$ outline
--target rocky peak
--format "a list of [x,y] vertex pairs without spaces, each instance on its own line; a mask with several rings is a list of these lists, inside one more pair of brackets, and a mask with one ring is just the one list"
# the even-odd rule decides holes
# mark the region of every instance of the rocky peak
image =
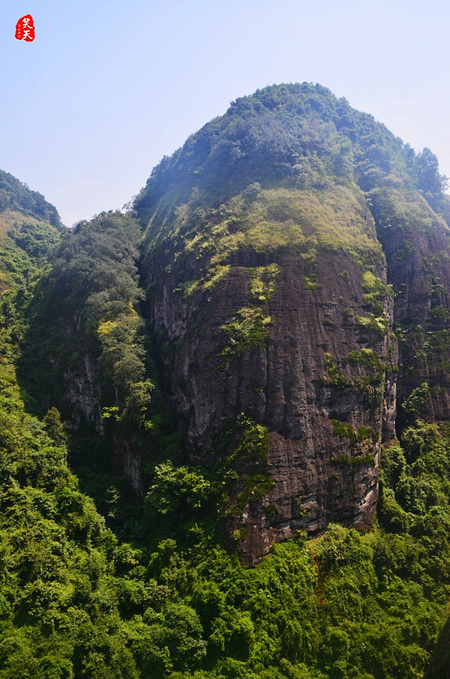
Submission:
[[[183,148],[156,168],[134,205],[145,232],[143,276],[150,289],[146,312],[159,333],[171,344],[161,356],[172,402],[186,436],[189,461],[209,467],[225,459],[239,478],[229,492],[228,526],[248,564],[254,563],[276,542],[302,529],[312,534],[322,531],[331,520],[359,527],[372,521],[378,494],[378,466],[382,440],[395,438],[397,403],[428,378],[431,388],[428,414],[439,419],[448,415],[445,371],[430,347],[431,337],[443,343],[448,311],[447,225],[423,195],[423,159],[370,116],[358,112],[320,86],[304,84],[268,88],[234,103],[223,117],[214,120],[187,141]],[[216,445],[231,420],[236,430],[227,450]],[[433,200],[439,204],[442,181],[435,167]],[[400,354],[394,329],[408,325],[406,346],[401,335]],[[257,443],[261,434],[262,426],[267,443],[263,456]],[[439,356],[446,358],[447,344]]]

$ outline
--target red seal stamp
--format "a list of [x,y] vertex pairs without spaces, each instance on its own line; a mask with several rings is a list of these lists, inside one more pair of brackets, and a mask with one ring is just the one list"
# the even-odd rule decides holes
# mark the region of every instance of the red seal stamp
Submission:
[[33,41],[35,38],[35,29],[34,22],[32,16],[28,14],[20,18],[17,23],[15,33],[15,38],[19,40],[23,40],[29,42]]

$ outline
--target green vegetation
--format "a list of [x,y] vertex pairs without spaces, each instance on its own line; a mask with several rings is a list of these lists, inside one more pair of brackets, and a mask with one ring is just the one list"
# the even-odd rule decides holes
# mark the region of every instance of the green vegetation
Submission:
[[222,330],[228,337],[228,342],[220,353],[220,357],[226,360],[221,364],[220,369],[225,369],[231,359],[242,356],[249,349],[254,349],[264,345],[270,334],[270,327],[273,321],[272,317],[266,313],[267,304],[272,297],[275,287],[276,278],[279,274],[280,268],[275,264],[263,267],[256,267],[248,270],[251,275],[249,286],[248,298],[252,306],[242,308],[238,310],[235,317],[228,323],[222,326]]
[[331,353],[325,352],[325,357],[328,374],[329,377],[321,376],[318,381],[322,386],[335,387],[338,389],[345,389],[352,385],[343,374],[337,364]]
[[[183,341],[172,343],[162,328],[146,327],[144,295],[139,274],[145,275],[149,303],[161,278],[197,320],[234,275],[244,281],[244,301],[222,324],[222,369],[246,354],[266,348],[275,312],[274,294],[283,275],[281,254],[301,263],[300,289],[312,305],[326,279],[318,265],[330,252],[339,289],[339,305],[352,339],[339,362],[331,353],[338,332],[324,333],[324,399],[357,394],[360,413],[380,397],[392,357],[367,346],[370,340],[380,347],[389,329],[384,309],[392,288],[384,284],[382,244],[393,226],[407,236],[420,227],[426,239],[443,226],[442,218],[430,208],[450,214],[436,160],[427,149],[418,155],[370,116],[359,113],[321,87],[307,84],[267,88],[235,102],[224,117],[212,121],[155,169],[130,214],[105,213],[62,234],[56,210],[7,173],[0,176],[0,679],[148,679],[418,679],[440,679],[448,658],[450,581],[450,428],[424,420],[437,389],[424,382],[404,395],[398,429],[399,441],[381,451],[381,483],[378,517],[370,530],[358,531],[332,523],[324,534],[309,541],[303,531],[273,549],[256,568],[244,568],[237,553],[254,538],[246,517],[258,514],[271,527],[287,525],[282,503],[271,497],[276,472],[268,450],[271,433],[263,420],[236,403],[232,418],[218,422],[208,467],[188,463],[184,420],[177,429],[169,402],[171,361]],[[438,253],[421,261],[432,299],[429,328],[399,326],[397,334],[402,347],[410,342],[415,358],[448,368],[445,357],[450,345],[445,289],[436,272]],[[345,475],[369,472],[380,446],[378,430],[333,418],[334,463],[327,475],[331,486]],[[137,464],[135,491],[115,475],[112,451]],[[351,295],[359,294],[362,281],[364,311],[351,325]],[[417,253],[407,240],[395,255],[399,264]],[[249,384],[250,398],[263,401],[262,384]],[[190,386],[183,376],[176,385],[186,398]],[[296,517],[309,512],[295,496]]]
[[310,291],[313,290],[320,290],[323,286],[315,280],[315,276],[305,276],[307,275],[303,276],[304,285],[305,289]]
[[[30,391],[37,396],[45,384],[52,401],[62,405],[65,414],[70,405],[63,400],[61,391],[64,387],[64,373],[68,365],[74,371],[86,353],[90,353],[102,365],[101,406],[105,415],[123,425],[133,424],[145,428],[152,427],[148,420],[148,409],[154,384],[147,376],[144,345],[144,323],[140,315],[139,302],[144,295],[139,287],[136,263],[138,256],[139,230],[134,220],[117,213],[102,213],[90,222],[80,222],[72,232],[65,234],[56,252],[51,273],[42,282],[40,292],[31,310],[32,317],[21,364],[21,376]],[[48,355],[60,355],[57,371],[48,368]],[[44,344],[42,339],[49,325],[53,332]]]
[[350,424],[346,424],[338,420],[333,419],[332,422],[334,435],[342,439],[348,439],[350,446],[351,455],[342,455],[334,459],[333,462],[341,467],[347,465],[351,466],[353,470],[363,466],[375,466],[375,455],[373,451],[373,445],[379,441],[380,435],[372,427],[360,426],[357,431]]
[[[361,389],[364,394],[366,401],[370,404],[379,397],[381,388],[385,378],[386,372],[393,372],[393,367],[387,357],[379,357],[373,349],[363,348],[359,351],[355,350],[349,353],[339,366],[334,357],[328,352],[325,353],[325,357],[328,375],[319,377],[318,382],[321,386],[333,387],[339,390],[352,389]],[[360,373],[352,378],[345,375],[342,370],[347,368],[346,372],[348,376],[348,366],[353,368],[358,367]]]
[[48,223],[54,227],[61,228],[61,223],[57,210],[50,204],[45,199],[40,193],[30,190],[26,184],[24,184],[7,172],[0,170],[0,212],[4,215],[8,216],[8,211],[19,212],[22,214]]
[[364,304],[372,308],[375,313],[383,314],[384,310],[384,306],[383,303],[386,290],[385,286],[380,278],[370,271],[365,271],[363,274],[363,291],[364,289],[363,300]]
[[[384,243],[384,238],[388,236],[389,230],[393,228],[403,233],[411,234],[418,231],[425,233],[435,233],[438,224],[442,224],[441,218],[435,213],[425,198],[416,191],[393,188],[385,188],[381,189],[374,189],[369,196],[371,211],[375,220],[380,238]],[[408,239],[401,253],[397,253],[397,259],[401,260],[413,254],[416,250]]]
[[373,349],[363,348],[359,351],[355,350],[349,353],[347,359],[349,363],[361,366],[367,369],[372,384],[379,384],[383,381],[385,372],[387,367],[385,362],[379,358],[375,351]]
[[[286,676],[309,678],[346,677],[383,679],[387,676],[399,678],[421,676],[434,645],[449,594],[448,565],[450,561],[450,549],[448,532],[450,441],[446,432],[440,433],[436,427],[417,422],[405,435],[401,447],[397,444],[385,451],[383,461],[383,483],[380,510],[380,526],[365,534],[331,525],[325,537],[306,543],[303,536],[273,548],[273,553],[255,569],[246,570],[230,555],[220,550],[199,554],[197,546],[194,562],[187,552],[172,544],[162,583],[171,583],[171,591],[184,591],[185,601],[194,606],[207,639],[206,655],[197,665],[181,673],[180,677],[249,677],[280,679]],[[356,432],[340,423],[335,426],[356,440],[373,436],[369,429]],[[360,464],[371,464],[370,458],[360,456]],[[268,506],[269,515],[276,516],[274,508]],[[235,539],[246,539],[238,530]]]
[[384,302],[387,294],[392,295],[392,287],[385,286],[382,280],[370,270],[363,271],[363,303],[373,311],[367,311],[368,316],[355,315],[355,320],[357,324],[364,329],[373,331],[382,337],[385,336],[388,330],[388,320],[384,312]]
[[25,331],[25,327],[23,316],[25,311],[30,303],[43,270],[47,265],[47,258],[59,240],[60,234],[55,227],[45,222],[41,222],[31,216],[26,218],[19,212],[0,213],[0,333],[7,341],[1,343],[0,352],[9,359],[17,356],[18,343]]
[[348,438],[353,446],[354,446],[358,443],[371,439],[373,443],[379,441],[379,434],[370,427],[363,426],[359,427],[357,433],[351,425],[348,425],[338,420],[331,420],[333,427],[333,433],[341,438]]
[[355,313],[355,318],[356,324],[366,331],[371,331],[377,334],[381,337],[383,337],[387,334],[389,327],[388,320],[385,315],[380,316],[376,316],[369,311],[367,316],[361,316]]
[[437,305],[431,309],[430,314],[432,321],[450,321],[450,310],[440,305]]
[[434,208],[445,209],[443,191],[446,181],[439,173],[437,159],[427,148],[417,155],[409,145],[404,144],[371,116],[352,109],[345,99],[336,99],[329,90],[319,85],[304,83],[269,87],[235,101],[224,116],[214,119],[186,141],[185,145],[170,158],[164,158],[154,171],[135,203],[142,225],[147,227],[157,211],[158,217],[150,226],[151,237],[162,238],[169,228],[175,210],[190,200],[195,201],[203,208],[218,205],[228,198],[257,183],[265,190],[275,183],[307,189],[314,188],[324,189],[334,185],[347,186],[355,181],[363,191],[400,187],[421,191]]
[[410,242],[406,242],[404,246],[403,247],[398,249],[396,255],[396,259],[401,262],[402,261],[410,257],[416,253],[417,251],[414,245]]
[[[243,413],[234,421],[230,419],[215,436],[215,448],[218,455],[218,461],[212,473],[213,483],[216,500],[216,513],[219,518],[224,518],[228,516],[241,517],[248,502],[257,503],[265,497],[275,485],[268,472],[267,468],[269,445],[267,427],[257,423],[250,417]],[[239,532],[239,539],[244,539]]]
[[[168,462],[158,465],[148,496],[152,546],[122,544],[105,528],[91,501],[82,494],[68,469],[57,414],[48,414],[46,427],[58,441],[51,438],[37,420],[25,414],[11,368],[3,366],[0,384],[0,415],[2,419],[0,486],[2,559],[0,570],[2,617],[1,621],[0,676],[104,677],[195,679],[234,677],[266,679],[346,677],[384,679],[387,675],[397,679],[419,676],[426,667],[450,593],[449,499],[450,439],[435,426],[418,422],[404,432],[403,441],[384,452],[380,527],[365,534],[333,525],[321,539],[306,543],[303,535],[279,546],[256,569],[243,569],[235,555],[223,550],[201,508],[207,507],[213,484],[193,468]],[[221,433],[217,445],[229,462],[263,464],[267,456],[267,431],[243,415]],[[256,483],[255,473],[236,494],[230,511],[239,511],[253,494],[267,492],[271,483]],[[374,434],[336,423],[338,434],[362,440]],[[178,522],[177,539],[161,536],[167,526],[160,517]],[[266,508],[275,519],[275,507]],[[236,540],[247,537],[237,530]]]
[[222,328],[229,338],[227,346],[221,351],[220,357],[227,359],[241,356],[250,348],[256,348],[265,342],[269,335],[269,329],[272,322],[272,317],[265,315],[261,309],[253,307],[246,307],[238,310],[236,318]]
[[[170,223],[171,227],[168,236],[176,252],[174,259],[175,265],[181,267],[195,253],[196,265],[202,277],[196,281],[188,281],[181,285],[188,286],[189,294],[197,290],[211,290],[229,270],[230,262],[236,253],[249,250],[274,257],[278,251],[291,245],[314,265],[318,247],[330,251],[345,251],[354,262],[362,267],[375,267],[383,263],[382,250],[373,233],[367,208],[361,201],[355,188],[340,186],[322,189],[304,189],[284,187],[254,190],[250,187],[216,207],[199,207],[194,199],[179,208]],[[162,244],[160,231],[154,239],[150,230],[144,248],[144,256],[148,262]],[[164,227],[169,229],[168,221]]]
[[67,467],[67,455],[64,445],[50,437],[41,423],[24,412],[12,369],[3,363],[0,378],[0,415],[2,426],[0,441],[0,537],[2,556],[0,569],[1,633],[0,656],[0,676],[6,679],[16,676],[31,677],[98,677],[112,671],[116,677],[133,677],[133,658],[117,625],[121,585],[113,575],[115,563],[120,563],[121,558],[117,540],[105,527],[91,500],[79,492],[77,482]]

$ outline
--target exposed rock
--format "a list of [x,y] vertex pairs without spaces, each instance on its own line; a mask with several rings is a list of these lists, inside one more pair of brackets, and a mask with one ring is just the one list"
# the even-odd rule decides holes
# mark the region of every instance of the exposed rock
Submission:
[[379,237],[388,261],[388,282],[392,284],[395,292],[394,318],[395,330],[399,336],[400,359],[399,366],[398,397],[401,402],[417,387],[427,381],[431,389],[429,402],[422,414],[433,422],[450,418],[449,366],[450,361],[450,230],[443,218],[434,213],[424,198],[416,191],[385,190],[372,191],[370,199]]
[[98,358],[86,352],[80,358],[75,368],[66,370],[63,375],[64,389],[64,400],[67,411],[71,413],[67,420],[68,429],[78,430],[82,423],[93,425],[96,431],[101,436],[104,432],[104,428],[101,413],[99,387],[99,363]]
[[[370,116],[354,111],[345,100],[336,100],[326,89],[305,84],[268,88],[233,103],[226,115],[208,124],[155,169],[134,205],[144,230],[143,275],[149,290],[147,313],[156,330],[166,383],[186,441],[190,462],[205,465],[216,465],[220,454],[215,442],[229,422],[246,416],[269,432],[266,467],[248,456],[232,457],[239,479],[230,499],[232,510],[227,530],[236,536],[245,561],[252,564],[276,542],[303,528],[313,535],[334,521],[359,527],[373,520],[378,492],[378,463],[382,444],[396,439],[397,407],[416,388],[428,380],[432,395],[425,414],[432,420],[449,416],[448,373],[450,342],[448,227],[421,194],[426,194],[434,205],[444,205],[436,160],[431,152],[417,155]],[[262,473],[272,482],[257,487],[252,480]],[[237,438],[231,445],[240,450]]]
[[[251,565],[270,549],[270,543],[292,536],[298,528],[317,534],[331,521],[358,526],[369,525],[374,516],[378,492],[378,468],[383,420],[386,436],[393,438],[395,414],[395,373],[388,367],[397,354],[389,333],[392,328],[392,301],[385,289],[386,275],[383,255],[374,248],[372,261],[366,265],[354,262],[355,257],[341,248],[331,250],[319,245],[312,258],[293,244],[260,253],[249,247],[231,255],[229,269],[217,285],[186,297],[180,290],[180,280],[200,278],[199,266],[195,257],[161,247],[153,255],[147,283],[153,283],[149,313],[157,330],[162,328],[173,349],[165,358],[174,405],[184,425],[191,463],[212,464],[218,461],[213,439],[229,418],[236,420],[242,412],[269,429],[267,472],[274,485],[257,503],[249,499],[233,526],[242,535],[239,546],[245,561]],[[257,341],[234,351],[227,341],[227,330],[242,310],[252,309],[271,320]],[[347,216],[349,225],[359,224],[360,233],[376,240],[369,213],[354,201]],[[365,298],[365,266],[376,272],[371,274],[377,285],[378,322]],[[258,274],[266,288],[263,301],[252,301],[252,282]],[[269,266],[277,265],[272,294],[267,293]],[[241,479],[252,472],[251,465],[240,464]]]

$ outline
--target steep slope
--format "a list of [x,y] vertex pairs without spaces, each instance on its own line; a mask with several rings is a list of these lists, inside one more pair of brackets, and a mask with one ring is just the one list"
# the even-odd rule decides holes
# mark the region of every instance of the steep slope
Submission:
[[140,229],[134,220],[119,213],[101,213],[90,222],[80,222],[73,231],[66,233],[55,251],[51,270],[42,280],[29,311],[29,325],[19,366],[19,375],[24,386],[36,399],[43,414],[51,406],[57,405],[69,430],[90,441],[90,465],[101,463],[102,467],[112,467],[129,478],[139,495],[141,491],[142,481],[139,474],[140,456],[135,453],[130,440],[145,433],[145,423],[153,384],[146,376],[143,321],[139,314],[139,303],[142,293],[138,285],[137,260]]
[[23,286],[25,279],[29,280],[33,274],[33,269],[44,262],[49,251],[58,240],[58,234],[62,228],[59,216],[55,208],[45,200],[43,196],[37,192],[31,190],[10,174],[0,170],[0,242],[1,246],[0,263],[0,292],[12,286]]
[[[448,299],[443,297],[449,268],[437,265],[438,252],[448,253],[448,225],[432,210],[443,204],[442,180],[428,150],[418,155],[367,115],[354,111],[345,100],[336,100],[326,88],[304,84],[268,88],[234,103],[223,117],[214,120],[187,141],[184,147],[156,167],[136,203],[136,213],[144,229],[143,276],[148,289],[148,314],[157,332],[166,381],[185,436],[190,461],[211,467],[227,465],[239,478],[228,488],[228,522],[246,562],[252,563],[269,550],[270,544],[303,529],[313,533],[324,529],[329,521],[365,526],[373,519],[378,492],[378,466],[381,440],[394,438],[398,359],[394,320],[399,324],[426,322],[425,331],[444,341]],[[410,378],[411,352],[426,352],[427,334],[419,343],[403,342],[399,389],[402,399],[429,378],[429,416],[448,418],[447,396],[443,391],[447,344],[431,371],[425,357]],[[387,195],[391,206],[408,205],[411,247],[418,254],[409,270],[395,265],[405,241],[395,236],[380,205]],[[402,295],[409,296],[416,315],[406,312]],[[424,260],[436,262],[433,271],[423,275]]]
[[[53,238],[59,236],[50,224],[39,221],[16,233],[25,250],[7,235],[13,254],[0,322],[0,641],[0,677],[33,676],[92,678],[103,676],[166,679],[263,679],[351,677],[355,679],[412,679],[422,676],[432,656],[427,677],[446,677],[450,578],[450,436],[448,427],[421,419],[446,418],[446,261],[448,208],[437,167],[428,152],[417,156],[384,129],[316,86],[271,87],[248,102],[251,111],[262,97],[275,117],[258,136],[258,116],[252,121],[254,139],[273,131],[264,164],[255,164],[249,187],[217,182],[216,198],[201,184],[197,158],[178,153],[148,182],[161,181],[159,198],[148,200],[143,222],[156,210],[147,234],[144,265],[138,259],[139,230],[133,217],[107,212],[64,236],[48,271],[47,257],[28,257],[41,241],[40,226]],[[101,467],[107,482],[97,491],[107,523],[133,540],[133,546],[117,542],[67,467],[65,437],[70,440],[70,462],[79,454],[94,480]],[[322,150],[304,153],[302,182],[289,180],[289,163],[270,164],[270,148],[280,160],[289,156],[277,135],[291,118],[290,146],[304,144],[301,129],[321,129]],[[367,532],[331,524],[316,540],[299,530],[256,568],[245,569],[234,550],[222,549],[223,522],[248,563],[255,563],[269,546],[303,525],[312,535],[334,517],[348,525],[370,520],[379,486],[378,522]],[[326,147],[335,136],[332,125],[322,129],[321,115],[344,106],[348,130],[356,129],[341,165],[327,165]],[[179,435],[152,380],[151,344],[156,345],[162,383],[176,410]],[[134,507],[115,484],[114,466],[135,481]],[[42,423],[27,413],[20,399],[31,388],[45,414]],[[138,267],[148,285],[146,309],[154,329],[144,333]],[[184,173],[199,186],[186,206],[176,196]],[[12,363],[22,337],[21,390],[17,389]],[[54,404],[60,405],[70,431],[65,433]],[[219,141],[227,116],[212,124]],[[379,450],[395,436],[395,423],[401,440]],[[302,97],[310,99],[308,116]]]
[[[448,420],[450,411],[449,377],[450,355],[450,230],[442,215],[436,214],[422,195],[412,191],[382,188],[372,191],[368,197],[376,221],[378,237],[383,246],[388,265],[388,280],[395,292],[394,318],[395,330],[399,340],[400,358],[398,386],[400,403],[417,387],[425,383],[430,387],[422,407],[422,414],[432,421]],[[401,412],[400,423],[403,417]]]
[[[230,492],[241,513],[238,521],[247,554],[263,554],[272,540],[290,536],[296,529],[320,530],[331,520],[362,525],[372,519],[377,497],[377,471],[382,424],[385,371],[391,355],[389,328],[389,297],[386,291],[382,251],[376,240],[369,212],[351,189],[340,187],[329,191],[259,190],[252,203],[240,194],[225,216],[212,210],[193,233],[183,232],[184,243],[175,243],[171,255],[160,258],[160,250],[149,267],[154,287],[150,300],[150,314],[157,327],[163,327],[172,346],[166,360],[170,368],[176,409],[184,418],[191,462],[214,464],[222,456],[214,442],[221,438],[228,418],[238,423],[241,413],[267,429],[268,459],[255,459],[252,449],[234,463],[242,481]],[[229,232],[229,223],[241,223],[245,214],[246,231]],[[235,439],[225,454],[232,455],[239,443]],[[241,214],[232,209],[241,202]],[[259,496],[259,502],[252,502],[252,495]]]
[[[419,396],[418,414],[434,421],[448,418],[447,370],[450,365],[448,337],[448,206],[435,157],[427,150],[418,155],[370,116],[356,111],[322,87],[305,84],[271,87],[235,102],[224,116],[213,120],[155,169],[135,203],[134,215],[106,213],[68,234],[58,250],[52,272],[39,289],[21,363],[21,381],[45,410],[57,404],[70,430],[85,438],[99,467],[110,466],[130,479],[140,497],[155,481],[155,467],[164,455],[160,425],[171,436],[170,418],[152,406],[157,378],[174,411],[185,452],[164,456],[200,466],[214,487],[221,487],[214,512],[225,524],[229,543],[236,541],[246,563],[256,563],[272,544],[303,530],[314,536],[334,520],[351,527],[371,524],[378,496],[378,469],[382,443],[394,440],[398,429],[411,422],[401,404],[413,392]],[[138,263],[138,218],[145,235]],[[154,369],[149,344],[153,345],[160,376]],[[146,304],[141,308],[142,286],[146,289]],[[142,311],[152,332],[146,335]],[[43,344],[43,327],[52,329]]]
[[0,170],[0,333],[2,337],[2,353],[8,361],[17,354],[18,348],[17,344],[24,331],[23,316],[30,302],[37,283],[47,265],[49,256],[60,237],[62,228],[57,211],[39,193],[32,191],[11,175]]

